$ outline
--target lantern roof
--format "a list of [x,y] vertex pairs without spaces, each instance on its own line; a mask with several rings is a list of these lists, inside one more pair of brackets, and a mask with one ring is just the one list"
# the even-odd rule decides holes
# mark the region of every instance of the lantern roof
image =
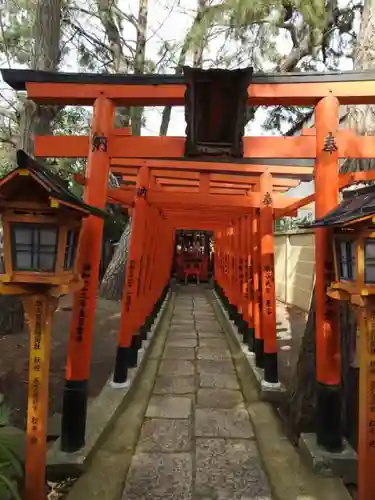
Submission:
[[343,201],[333,210],[324,217],[316,220],[310,224],[309,224],[304,227],[321,227],[332,226],[336,227],[345,225],[345,226],[354,224],[375,216],[375,185],[352,191],[345,191],[343,194]]
[[4,186],[19,182],[20,178],[24,177],[26,171],[33,179],[36,183],[46,191],[50,198],[58,200],[58,202],[72,209],[82,213],[82,216],[93,215],[103,218],[108,217],[108,214],[104,211],[95,207],[88,205],[72,193],[68,186],[68,182],[64,180],[57,175],[46,168],[39,163],[22,150],[17,150],[17,167],[2,178],[0,180],[0,192]]

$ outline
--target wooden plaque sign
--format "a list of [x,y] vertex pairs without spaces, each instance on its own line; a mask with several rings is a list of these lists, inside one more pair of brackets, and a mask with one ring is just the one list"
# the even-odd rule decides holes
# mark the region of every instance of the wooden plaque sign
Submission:
[[243,151],[242,140],[244,132],[247,103],[247,88],[253,72],[252,68],[231,71],[219,69],[203,70],[196,68],[184,67],[184,74],[187,80],[187,89],[185,95],[186,140],[185,151],[185,156],[218,156],[243,157]]

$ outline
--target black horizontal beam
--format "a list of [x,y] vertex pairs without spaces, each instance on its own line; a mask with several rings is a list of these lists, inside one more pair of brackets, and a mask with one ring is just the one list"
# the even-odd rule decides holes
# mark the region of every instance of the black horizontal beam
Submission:
[[[161,74],[148,74],[144,75],[124,74],[73,73],[66,73],[43,71],[11,69],[1,69],[2,79],[15,90],[19,91],[26,90],[26,83],[78,83],[76,84],[123,85],[127,84],[136,85],[169,85],[187,84],[184,76]],[[342,72],[332,72],[320,73],[316,72],[302,73],[253,73],[252,80],[252,84],[282,84],[305,83],[344,82],[367,81],[375,80],[375,70],[368,70],[361,72],[356,71]]]

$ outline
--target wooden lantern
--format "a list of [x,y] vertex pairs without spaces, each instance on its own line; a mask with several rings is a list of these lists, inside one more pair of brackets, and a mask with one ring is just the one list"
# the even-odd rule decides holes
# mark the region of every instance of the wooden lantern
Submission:
[[82,202],[69,191],[67,183],[32,159],[22,151],[17,151],[18,167],[0,180],[0,212],[2,217],[4,246],[0,266],[1,293],[5,292],[4,286],[10,289],[16,286],[23,288],[32,286],[33,288],[56,287],[67,290],[79,287],[80,279],[76,271],[76,261],[79,236],[83,218],[91,214],[105,217],[105,213]]
[[[357,326],[356,349],[356,358],[359,366],[358,411],[358,482],[359,498],[367,498],[367,492],[372,491],[374,469],[375,465],[375,435],[374,431],[375,413],[375,252],[375,185],[360,190],[345,192],[343,202],[333,211],[310,226],[320,228],[326,227],[330,229],[334,255],[335,279],[330,284],[327,290],[327,295],[333,299],[346,301],[351,304],[356,314]],[[329,327],[326,332],[329,336]]]
[[58,297],[66,292],[79,290],[83,285],[83,281],[77,273],[76,264],[82,219],[90,214],[105,217],[105,213],[82,202],[69,191],[67,183],[36,162],[22,151],[17,151],[18,167],[0,180],[0,212],[2,216],[3,232],[3,253],[0,270],[0,293],[20,295],[28,318],[29,332],[29,378],[24,499],[45,500],[46,435],[47,429],[49,371],[51,348],[51,335],[53,315],[58,303]]
[[252,68],[242,69],[232,71],[220,69],[203,70],[199,68],[184,67],[184,74],[187,81],[187,88],[185,96],[185,117],[187,125],[186,130],[185,156],[210,156],[243,157],[243,152],[242,140],[245,126],[248,95],[248,86],[253,72]]
[[344,198],[341,204],[325,217],[314,222],[310,227],[325,227],[330,230],[334,259],[334,271],[335,279],[331,282],[327,292],[330,297],[334,299],[348,301],[357,306],[363,306],[363,298],[375,295],[375,188],[371,187],[344,193]]

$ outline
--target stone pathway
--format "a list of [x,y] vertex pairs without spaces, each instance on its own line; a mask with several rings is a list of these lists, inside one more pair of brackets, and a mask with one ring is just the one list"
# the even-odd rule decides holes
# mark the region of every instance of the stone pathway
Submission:
[[253,431],[224,334],[202,289],[188,287],[182,290],[177,297],[174,311],[161,363],[133,459],[126,480],[123,496],[124,500],[271,500],[269,483],[262,466]]

